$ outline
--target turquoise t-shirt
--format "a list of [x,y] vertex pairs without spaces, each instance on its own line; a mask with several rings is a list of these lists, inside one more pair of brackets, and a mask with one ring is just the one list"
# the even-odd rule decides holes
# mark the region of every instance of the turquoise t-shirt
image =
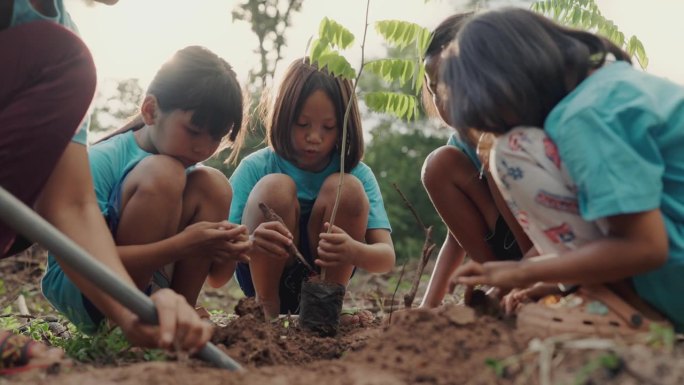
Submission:
[[[13,0],[13,12],[10,24],[11,27],[31,22],[40,21],[52,21],[63,26],[77,34],[79,33],[78,29],[68,13],[66,11],[64,7],[63,0],[53,0],[56,13],[53,17],[43,15],[32,6],[29,0]],[[87,133],[90,120],[88,114],[84,119],[71,141],[85,145],[87,142]]]
[[[243,159],[230,178],[233,194],[229,218],[230,222],[240,224],[242,220],[242,215],[249,195],[253,188],[260,179],[269,174],[280,173],[290,176],[296,184],[298,201],[303,215],[308,214],[311,210],[322,184],[328,176],[339,171],[339,159],[335,156],[325,169],[319,172],[309,172],[301,169],[278,155],[270,148],[264,148],[253,153]],[[371,169],[363,163],[359,163],[350,173],[361,181],[370,203],[370,208],[367,229],[391,229],[379,187]]]
[[[133,131],[127,131],[89,148],[89,161],[99,207],[104,215],[107,216],[109,198],[128,172],[143,159],[152,154],[140,148],[136,142]],[[87,333],[93,333],[97,331],[98,325],[91,318],[83,303],[82,293],[65,274],[53,255],[49,253],[46,272],[41,282],[43,294],[54,307],[65,315],[81,330]]]
[[559,153],[577,186],[580,214],[586,221],[620,214],[642,212],[661,208],[669,239],[669,257],[665,265],[655,270],[634,277],[633,281],[639,294],[671,319],[681,331],[684,327],[684,302],[681,298],[684,293],[684,87],[636,69],[624,62],[617,62],[603,67],[583,81],[551,111],[545,122],[544,129],[558,147]]
[[88,151],[90,167],[98,203],[103,215],[108,216],[107,204],[114,189],[129,171],[134,167],[143,159],[152,154],[144,150],[137,144],[133,131],[129,131],[114,136],[104,141],[91,146]]
[[469,145],[461,136],[458,132],[454,132],[449,138],[446,144],[457,148],[463,152],[471,161],[478,171],[482,168],[482,164],[477,154],[476,149]]

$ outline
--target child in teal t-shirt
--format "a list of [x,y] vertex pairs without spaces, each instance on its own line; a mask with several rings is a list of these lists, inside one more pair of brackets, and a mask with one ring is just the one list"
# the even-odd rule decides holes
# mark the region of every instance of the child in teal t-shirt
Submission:
[[[670,320],[678,330],[684,330],[684,279],[684,161],[684,87],[631,67],[629,55],[605,39],[586,32],[566,29],[535,13],[519,9],[503,9],[477,15],[463,26],[444,60],[443,69],[451,116],[457,127],[471,127],[498,135],[490,160],[496,182],[509,205],[542,257],[521,262],[470,264],[457,271],[461,283],[469,285],[481,283],[513,289],[509,305],[526,298],[530,287],[539,283],[559,283],[564,291],[571,285],[579,285],[580,312],[563,306],[551,309],[538,303],[520,306],[518,322],[550,330],[597,332],[611,334],[647,330],[650,321]],[[606,313],[593,311],[591,303],[597,301],[605,305]],[[501,57],[507,58],[505,64],[496,61]]]
[[[278,89],[267,126],[269,146],[243,159],[230,179],[234,192],[230,220],[247,225],[254,243],[248,253],[250,262],[238,264],[236,275],[244,294],[255,297],[262,304],[267,317],[274,317],[281,313],[298,313],[301,283],[309,273],[304,265],[288,258],[286,246],[295,244],[311,264],[326,269],[325,280],[346,286],[356,266],[372,272],[387,272],[393,267],[395,258],[390,232],[390,226],[377,183],[370,169],[361,162],[364,146],[358,106],[347,98],[353,91],[350,81],[336,78],[308,63],[308,59],[298,59],[290,65]],[[347,143],[344,180],[339,208],[332,232],[326,233],[336,194],[340,169],[340,145],[344,139]],[[265,203],[283,218],[285,224],[266,219],[259,208],[259,203]],[[347,102],[352,104],[347,138],[342,138],[342,124]]]
[[[205,47],[191,46],[180,50],[162,66],[151,83],[142,104],[140,114],[127,125],[91,147],[88,154],[98,204],[113,236],[123,263],[138,288],[150,294],[161,288],[169,288],[183,296],[194,307],[204,281],[219,288],[232,277],[236,262],[250,245],[245,227],[228,223],[231,194],[231,188],[226,177],[218,170],[198,164],[213,155],[222,144],[234,143],[233,151],[239,150],[238,134],[242,125],[242,92],[234,72],[227,62]],[[51,255],[42,282],[43,295],[59,310],[84,331],[93,333],[105,318],[70,280]]]

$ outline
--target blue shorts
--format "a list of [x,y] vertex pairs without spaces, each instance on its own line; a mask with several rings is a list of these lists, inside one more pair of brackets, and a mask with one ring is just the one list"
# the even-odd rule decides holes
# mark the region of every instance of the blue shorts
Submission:
[[[286,266],[281,277],[279,286],[280,308],[280,314],[298,314],[302,283],[312,274],[299,260],[289,266]],[[311,254],[309,245],[308,228],[310,213],[301,215],[299,222],[299,249],[307,262],[319,272],[319,268],[314,263],[314,258]],[[256,295],[248,263],[238,263],[235,273],[235,276],[244,294],[248,297],[253,297]]]
[[[48,254],[48,260],[46,272],[41,282],[42,293],[52,306],[62,313],[81,331],[88,334],[96,333],[105,319],[104,314],[98,310],[95,306],[66,275],[52,254]],[[121,198],[122,188],[126,175],[122,179],[114,188],[107,205],[107,214],[105,218],[110,230],[114,236],[118,225],[121,206]],[[161,271],[157,271],[153,275],[150,285],[146,288],[145,293],[149,295],[157,288],[166,288],[170,286],[170,280]]]

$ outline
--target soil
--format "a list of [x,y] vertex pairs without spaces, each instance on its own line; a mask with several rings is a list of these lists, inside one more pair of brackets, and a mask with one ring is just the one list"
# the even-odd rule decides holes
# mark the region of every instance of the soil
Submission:
[[684,350],[680,344],[657,340],[634,342],[612,339],[558,337],[542,340],[523,335],[516,330],[514,320],[492,316],[490,311],[479,311],[457,304],[448,304],[433,310],[403,310],[388,314],[382,311],[382,306],[363,306],[378,315],[370,325],[341,327],[336,337],[320,337],[299,328],[297,317],[289,316],[266,322],[258,307],[250,300],[242,300],[237,305],[235,314],[216,322],[217,326],[213,342],[247,369],[240,373],[217,369],[195,359],[180,357],[168,362],[148,362],[102,367],[79,363],[69,367],[58,367],[51,370],[37,370],[10,377],[0,378],[0,383],[65,385],[92,384],[215,384],[296,384],[300,385],[319,384],[333,385],[362,384],[369,385],[406,384],[684,384]]

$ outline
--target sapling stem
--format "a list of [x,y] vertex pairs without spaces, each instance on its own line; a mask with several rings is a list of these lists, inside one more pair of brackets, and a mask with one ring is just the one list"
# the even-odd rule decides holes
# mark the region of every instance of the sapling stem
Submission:
[[[353,84],[346,108],[343,120],[342,133],[342,142],[340,146],[340,176],[338,182],[335,199],[328,226],[327,233],[331,233],[335,220],[340,201],[345,171],[345,162],[347,150],[347,136],[349,115],[350,115],[352,104],[357,102],[355,91],[359,80],[364,68],[365,54],[365,45],[368,27],[369,8],[370,0],[367,0],[365,18],[364,31],[361,46],[361,62],[359,70],[353,82]],[[325,282],[326,270],[323,266],[321,269],[321,280]]]

